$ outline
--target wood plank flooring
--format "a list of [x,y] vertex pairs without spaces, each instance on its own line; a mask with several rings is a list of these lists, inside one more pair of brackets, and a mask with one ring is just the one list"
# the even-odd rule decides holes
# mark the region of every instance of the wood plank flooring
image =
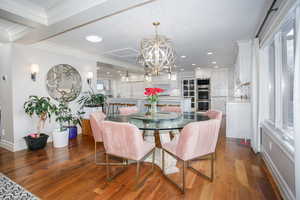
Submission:
[[[141,180],[147,178],[142,186],[137,191],[134,187],[135,165],[130,165],[127,170],[111,182],[106,181],[105,166],[96,166],[94,162],[94,144],[93,139],[87,136],[79,136],[77,140],[73,140],[67,148],[57,149],[53,149],[50,142],[45,149],[33,152],[27,150],[13,153],[0,148],[0,171],[42,199],[85,200],[93,199],[98,200],[143,199],[159,200],[157,199],[169,200],[185,199],[198,200],[253,200],[272,200],[281,199],[277,189],[264,163],[260,157],[256,155],[247,147],[225,139],[225,123],[223,123],[221,130],[221,137],[217,149],[217,153],[215,173],[215,178],[212,183],[188,170],[187,175],[186,194],[182,195],[176,188],[161,175],[160,169],[156,167],[155,172],[146,178],[151,166],[147,164],[142,165],[141,176]],[[200,161],[193,164],[193,167],[200,169],[205,173],[209,173],[209,161]],[[179,174],[172,174],[172,178],[179,180]]]

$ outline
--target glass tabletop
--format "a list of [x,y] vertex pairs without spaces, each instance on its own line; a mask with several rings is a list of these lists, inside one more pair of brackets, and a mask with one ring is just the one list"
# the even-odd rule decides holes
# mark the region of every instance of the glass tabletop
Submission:
[[120,122],[127,122],[133,124],[139,128],[141,130],[170,130],[181,129],[186,125],[189,123],[197,121],[202,121],[209,120],[209,119],[206,115],[199,113],[192,112],[178,113],[174,113],[160,112],[156,114],[158,115],[153,116],[145,115],[145,113],[138,113],[130,115],[124,116],[126,115],[111,115],[106,118],[106,120]]

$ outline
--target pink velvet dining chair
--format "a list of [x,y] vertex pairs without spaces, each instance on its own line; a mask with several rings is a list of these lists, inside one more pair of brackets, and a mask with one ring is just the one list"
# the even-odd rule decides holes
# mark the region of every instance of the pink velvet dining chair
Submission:
[[206,115],[211,119],[217,119],[222,121],[222,112],[217,110],[210,110],[206,112],[205,111],[205,115]]
[[106,152],[106,162],[107,178],[110,182],[116,175],[110,177],[110,165],[114,165],[109,163],[109,157],[112,156],[118,157],[127,160],[132,160],[136,161],[137,165],[136,174],[136,186],[139,186],[138,180],[139,182],[140,166],[141,162],[147,157],[152,154],[152,167],[151,174],[154,170],[155,150],[155,145],[151,143],[144,142],[142,135],[137,127],[132,124],[126,123],[115,122],[107,121],[103,121],[101,124],[101,129],[102,129],[104,145]]
[[[206,112],[205,111],[205,115],[206,115],[211,119],[216,119],[220,120],[219,129],[220,129],[222,121],[222,112],[217,110],[210,110]],[[217,155],[216,151],[214,154],[214,159],[216,159]],[[218,138],[217,145],[219,142],[219,136]]]
[[[220,120],[216,119],[211,119],[211,120],[195,122],[190,123],[184,127],[180,134],[179,139],[170,141],[169,143],[162,144],[163,151],[162,156],[163,162],[162,166],[165,177],[174,184],[184,193],[185,191],[185,168],[191,169],[195,173],[212,181],[214,176],[214,160],[213,155],[215,151],[219,132]],[[183,162],[182,177],[182,186],[176,183],[169,177],[165,173],[164,165],[165,159],[165,152],[166,152],[177,159]],[[210,158],[208,159],[211,160],[211,166],[210,177],[204,174],[189,165],[191,161],[199,161],[199,157],[200,158],[205,156]]]
[[[95,163],[98,165],[106,165],[106,163],[104,162],[97,162],[97,143],[102,143],[103,141],[101,126],[101,122],[106,118],[106,116],[103,112],[99,111],[95,112],[90,114],[90,122],[94,139],[95,143]],[[103,153],[104,153],[104,151],[100,152]]]
[[119,111],[120,115],[130,115],[136,113],[138,113],[138,108],[135,106],[131,106],[127,107],[123,107],[119,108]]

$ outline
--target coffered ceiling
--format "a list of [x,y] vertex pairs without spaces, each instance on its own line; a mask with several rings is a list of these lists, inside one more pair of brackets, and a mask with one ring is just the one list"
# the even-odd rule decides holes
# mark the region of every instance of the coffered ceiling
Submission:
[[[222,67],[231,67],[234,63],[236,52],[236,41],[249,39],[254,37],[257,30],[263,19],[272,0],[176,0],[97,0],[86,0],[82,1],[74,0],[1,0],[0,9],[0,43],[13,41],[25,44],[50,44],[79,50],[91,54],[114,59],[129,65],[135,65],[141,39],[153,35],[154,31],[152,21],[160,21],[159,33],[167,36],[173,41],[178,57],[177,61],[178,71],[182,68],[188,71],[198,67],[211,67],[215,65]],[[91,43],[84,38],[89,35],[97,35],[103,39],[101,43]],[[212,51],[214,55],[207,55],[207,51]]]

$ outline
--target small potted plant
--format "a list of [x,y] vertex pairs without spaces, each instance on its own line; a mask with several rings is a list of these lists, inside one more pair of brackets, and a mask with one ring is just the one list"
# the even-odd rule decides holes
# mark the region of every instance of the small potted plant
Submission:
[[51,119],[51,115],[55,110],[55,105],[50,102],[50,98],[48,97],[41,97],[35,96],[31,95],[33,96],[29,96],[29,100],[24,103],[24,110],[26,114],[27,114],[31,117],[34,115],[38,116],[39,121],[38,122],[37,129],[37,133],[33,133],[26,136],[24,138],[28,147],[28,149],[33,150],[44,148],[47,142],[47,140],[49,136],[43,133],[41,133],[41,129],[44,128],[45,121],[48,119],[50,120]]
[[69,134],[66,123],[67,122],[72,120],[72,116],[70,115],[71,111],[70,109],[65,102],[60,102],[58,106],[57,106],[55,110],[56,120],[59,124],[59,128],[55,129],[53,133],[53,144],[55,148],[59,148],[64,147],[68,145],[69,138]]
[[90,91],[87,92],[82,96],[80,98],[77,102],[81,105],[81,109],[85,116],[84,118],[89,118],[89,114],[98,110],[102,108],[102,112],[103,111],[103,107],[106,99],[105,95],[104,95],[100,93],[95,94],[91,87]]

